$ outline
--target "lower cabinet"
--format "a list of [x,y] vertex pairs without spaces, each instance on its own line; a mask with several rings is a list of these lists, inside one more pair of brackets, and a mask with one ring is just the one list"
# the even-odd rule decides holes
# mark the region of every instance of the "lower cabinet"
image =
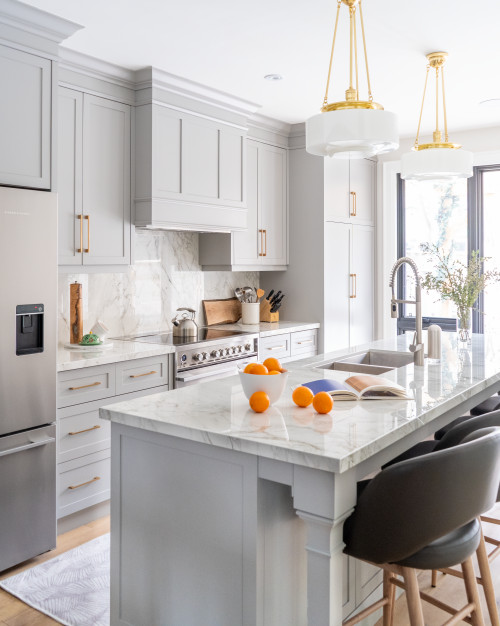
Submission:
[[57,519],[110,499],[110,423],[99,418],[99,410],[102,406],[143,396],[169,390],[169,355],[161,355],[112,364],[78,369],[58,373],[57,450]]
[[261,362],[270,357],[275,357],[284,363],[317,355],[317,329],[308,329],[310,330],[299,331],[288,333],[277,334],[259,338],[259,361]]
[[382,584],[383,576],[382,570],[375,566],[351,557],[344,555],[343,588],[343,619],[364,608],[364,603],[371,594]]

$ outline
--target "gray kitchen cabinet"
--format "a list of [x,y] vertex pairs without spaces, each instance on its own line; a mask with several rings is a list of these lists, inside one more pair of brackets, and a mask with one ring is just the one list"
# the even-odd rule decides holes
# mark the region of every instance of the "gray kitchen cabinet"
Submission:
[[273,334],[268,336],[259,338],[259,361],[261,362],[270,357],[274,357],[278,359],[283,363],[306,358],[317,355],[317,337],[318,333],[317,329],[307,329],[307,330],[288,333]]
[[48,59],[5,46],[0,46],[0,83],[2,87],[2,95],[0,99],[0,184],[47,190],[51,189],[51,123],[52,113],[51,98],[52,62]]
[[325,206],[325,220],[345,221],[355,224],[373,225],[375,218],[374,212],[375,204],[376,174],[376,162],[368,159],[347,160],[331,158],[325,158],[324,162]]
[[57,416],[57,513],[58,519],[109,499],[110,495],[110,423],[99,418],[99,408],[106,405],[168,390],[169,386],[170,355],[160,355],[111,364],[81,368],[58,373]]
[[180,111],[165,105],[153,103],[136,107],[135,114],[136,175],[135,184],[135,226],[185,230],[225,231],[246,228],[245,129],[203,116]]
[[325,222],[325,267],[328,268],[327,277],[328,282],[325,286],[325,316],[328,321],[324,329],[324,351],[326,352],[368,342],[373,340],[374,319],[374,227],[337,222]]
[[288,263],[288,242],[287,177],[287,153],[285,149],[253,140],[247,140],[247,201],[248,213],[247,230],[225,234],[201,234],[200,239],[200,263],[204,269],[224,269],[236,271],[253,270],[260,271],[285,270]]
[[130,106],[110,100],[67,88],[59,88],[58,150],[59,212],[59,265],[96,266],[130,264],[130,245],[131,223],[130,215],[131,133]]

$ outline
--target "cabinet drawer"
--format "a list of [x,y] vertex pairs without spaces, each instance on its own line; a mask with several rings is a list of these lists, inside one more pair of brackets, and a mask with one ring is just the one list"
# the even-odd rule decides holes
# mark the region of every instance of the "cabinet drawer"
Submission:
[[79,405],[58,410],[57,419],[58,463],[64,462],[110,448],[110,422],[99,418],[99,408],[109,400],[102,401],[90,403],[83,406]]
[[57,405],[59,408],[96,400],[107,398],[115,394],[115,364],[92,367],[58,373],[58,382]]
[[162,355],[155,357],[151,357],[118,363],[116,366],[116,393],[120,394],[168,384],[168,355]]
[[315,354],[317,351],[317,329],[312,329],[308,330],[291,333],[291,356],[310,354]]
[[59,463],[58,468],[57,501],[58,519],[65,516],[108,499],[110,495],[110,449],[85,456],[65,463]]
[[259,338],[259,360],[262,361],[269,357],[281,358],[290,356],[290,334],[287,333],[263,338]]

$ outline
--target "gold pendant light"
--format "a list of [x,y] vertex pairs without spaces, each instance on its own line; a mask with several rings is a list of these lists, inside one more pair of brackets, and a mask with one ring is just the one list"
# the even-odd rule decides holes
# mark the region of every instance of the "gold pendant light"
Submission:
[[[320,114],[308,119],[306,123],[306,148],[309,153],[324,156],[334,156],[342,158],[361,158],[397,149],[398,145],[397,119],[395,114],[385,111],[382,105],[373,101],[368,65],[368,59],[361,0],[337,0],[337,9],[325,95]],[[340,12],[342,5],[347,5],[349,12],[349,86],[345,93],[345,100],[328,103],[328,98],[336,38]],[[359,100],[359,77],[356,14],[359,14],[369,99]]]
[[[426,55],[428,61],[422,102],[416,136],[412,152],[403,154],[401,177],[405,179],[421,180],[466,178],[472,176],[473,154],[464,150],[461,145],[450,142],[448,132],[444,77],[444,65],[448,56],[447,52],[434,52]],[[435,69],[436,93],[435,106],[436,124],[432,142],[420,144],[419,140],[420,130],[429,74],[431,69]],[[442,133],[439,127],[439,90],[441,84],[444,130],[444,142]]]

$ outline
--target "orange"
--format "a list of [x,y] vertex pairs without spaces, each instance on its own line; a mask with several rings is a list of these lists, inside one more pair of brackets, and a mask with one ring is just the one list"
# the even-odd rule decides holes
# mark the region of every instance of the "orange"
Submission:
[[257,413],[262,413],[268,409],[270,404],[269,396],[265,392],[261,391],[257,391],[252,394],[249,400],[250,407]]
[[263,363],[265,367],[266,366],[269,371],[280,371],[281,369],[281,364],[278,359],[272,357],[268,357]]
[[313,406],[317,413],[324,414],[328,413],[332,410],[333,406],[333,400],[331,396],[327,392],[323,391],[318,393],[314,396],[313,402]]
[[248,374],[263,375],[268,373],[268,369],[263,365],[259,363],[250,363],[245,367],[244,372]]
[[296,405],[302,407],[306,407],[310,405],[313,401],[314,395],[312,391],[308,387],[304,386],[299,386],[293,391],[292,395],[292,399]]
[[271,375],[278,375],[282,373],[280,371],[272,370],[268,372],[270,376]]

